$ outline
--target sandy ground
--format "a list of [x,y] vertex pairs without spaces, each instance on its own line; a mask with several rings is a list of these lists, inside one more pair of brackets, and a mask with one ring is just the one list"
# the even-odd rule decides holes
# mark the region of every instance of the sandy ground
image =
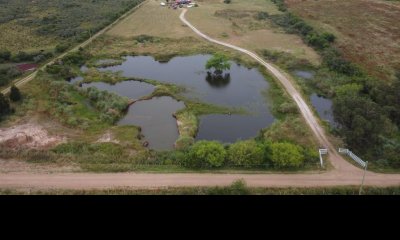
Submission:
[[28,123],[26,124],[18,125],[8,128],[0,129],[0,144],[4,145],[11,148],[25,147],[30,148],[47,148],[52,147],[58,144],[66,141],[65,137],[59,136],[50,136],[46,130],[42,126],[32,123]]
[[58,164],[46,164],[32,163],[28,163],[23,161],[11,159],[12,160],[4,160],[0,159],[0,174],[16,174],[14,173],[22,174],[45,174],[60,173],[77,172],[81,171],[80,166],[74,166],[70,164],[66,165]]

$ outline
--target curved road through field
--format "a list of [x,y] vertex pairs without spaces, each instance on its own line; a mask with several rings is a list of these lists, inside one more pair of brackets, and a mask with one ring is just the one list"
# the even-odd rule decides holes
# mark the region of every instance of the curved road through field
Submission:
[[[323,129],[307,104],[288,78],[277,68],[266,62],[255,54],[245,49],[213,39],[204,34],[197,29],[185,19],[185,14],[188,10],[184,9],[179,19],[200,36],[208,41],[239,51],[250,56],[268,69],[279,81],[294,100],[299,108],[309,127],[311,128],[321,145],[327,146],[329,150],[329,158],[335,168],[332,171],[320,173],[316,172],[311,173],[291,174],[230,174],[174,173],[168,174],[146,173],[58,173],[51,174],[35,173],[4,173],[0,174],[0,188],[69,189],[98,189],[124,187],[143,188],[154,188],[172,186],[222,186],[231,184],[235,180],[240,179],[244,179],[250,187],[306,187],[352,185],[359,185],[361,182],[363,171],[350,164],[339,155],[333,146],[329,141]],[[400,185],[400,174],[380,174],[367,172],[365,180],[365,185],[376,186],[387,186]],[[108,30],[113,24],[108,27],[94,36],[94,38]],[[87,45],[87,43],[79,46],[77,48]],[[33,75],[29,78],[31,79],[36,75]],[[25,81],[30,81],[28,77]]]
[[336,150],[330,142],[327,137],[323,129],[309,107],[303,99],[301,95],[298,91],[293,85],[291,81],[276,67],[265,61],[260,57],[254,53],[246,49],[227,43],[214,39],[206,35],[200,31],[189,22],[185,17],[187,9],[183,9],[179,19],[186,25],[193,30],[196,34],[210,42],[230,48],[248,55],[249,56],[254,59],[266,68],[284,87],[287,92],[293,99],[296,103],[301,113],[304,118],[321,145],[326,146],[329,150],[329,158],[332,164],[337,170],[344,171],[349,171],[356,172],[361,171],[346,161],[338,154]]

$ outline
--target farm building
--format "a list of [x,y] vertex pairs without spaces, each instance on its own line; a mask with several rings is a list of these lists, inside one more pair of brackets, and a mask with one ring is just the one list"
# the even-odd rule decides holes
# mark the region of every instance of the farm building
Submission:
[[20,64],[16,66],[18,69],[19,70],[22,72],[26,72],[28,71],[35,70],[39,67],[38,66],[37,64]]

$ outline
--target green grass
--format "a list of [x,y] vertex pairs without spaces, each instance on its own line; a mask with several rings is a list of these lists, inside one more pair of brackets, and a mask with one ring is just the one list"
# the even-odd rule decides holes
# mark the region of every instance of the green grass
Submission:
[[0,49],[8,49],[11,51],[17,51],[36,50],[52,48],[59,43],[66,42],[79,42],[89,37],[90,33],[93,34],[142,1],[138,0],[113,0],[91,1],[70,0],[66,2],[62,0],[44,1],[16,0],[0,2],[0,29],[5,35],[0,38]]
[[[302,188],[289,187],[291,188],[259,188],[248,187],[243,180],[238,180],[227,186],[205,187],[169,187],[153,189],[116,188],[96,190],[70,190],[66,189],[38,190],[29,189],[29,191],[25,190],[11,189],[10,188],[0,189],[0,195],[358,195],[359,190],[359,186],[337,187]],[[380,188],[376,187],[363,187],[363,195],[400,195],[400,187],[396,186],[397,187],[384,187]]]

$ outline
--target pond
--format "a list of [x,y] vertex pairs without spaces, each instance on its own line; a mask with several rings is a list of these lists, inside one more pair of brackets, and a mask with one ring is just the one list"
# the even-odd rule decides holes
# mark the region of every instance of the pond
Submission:
[[304,79],[312,79],[314,77],[315,73],[311,71],[297,70],[296,69],[293,73],[297,76]]
[[118,125],[133,125],[140,126],[142,130],[141,132],[144,136],[147,142],[148,140],[149,146],[147,147],[158,150],[165,150],[172,149],[175,141],[176,141],[179,135],[176,120],[173,116],[174,113],[184,108],[185,106],[183,102],[180,102],[170,97],[156,97],[149,100],[141,101],[135,103],[131,105],[126,115],[118,123]]
[[120,82],[113,85],[107,83],[101,82],[95,82],[81,85],[85,88],[90,87],[95,87],[99,89],[100,90],[105,90],[116,93],[121,96],[124,96],[129,98],[133,100],[136,100],[142,97],[149,95],[154,91],[155,87],[152,85],[147,83],[136,81],[123,81],[125,82]]
[[332,105],[333,105],[332,100],[323,97],[314,93],[310,97],[312,105],[313,105],[321,119],[322,119],[328,122],[334,128],[337,124],[334,120]]
[[[262,74],[256,69],[249,69],[233,62],[228,74],[218,78],[210,76],[205,69],[205,64],[211,55],[194,55],[196,56],[176,57],[165,63],[156,62],[153,57],[143,56],[127,57],[123,64],[99,69],[102,71],[111,71],[116,72],[121,71],[124,76],[151,79],[163,82],[176,84],[186,87],[187,91],[184,95],[189,98],[193,99],[197,99],[203,102],[224,106],[244,109],[249,115],[241,115],[217,114],[201,116],[199,130],[197,139],[214,140],[218,140],[224,142],[233,142],[239,139],[245,139],[257,136],[260,130],[272,124],[275,119],[269,110],[265,94],[262,94],[268,91],[269,85]],[[145,124],[151,124],[150,120]],[[157,121],[157,124],[163,124]]]

